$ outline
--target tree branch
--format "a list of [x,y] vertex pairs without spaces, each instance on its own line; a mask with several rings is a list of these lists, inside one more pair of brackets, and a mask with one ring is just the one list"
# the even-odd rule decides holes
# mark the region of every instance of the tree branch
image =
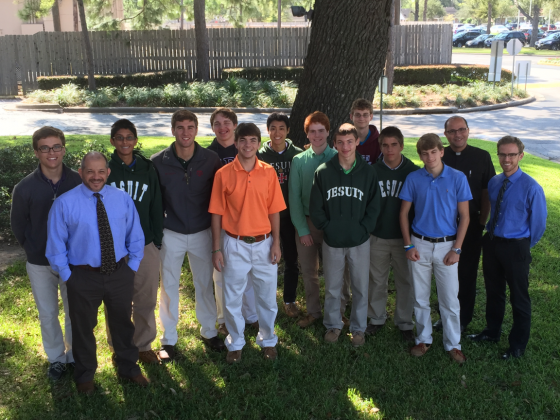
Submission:
[[523,14],[527,19],[531,20],[533,19],[519,4],[519,0],[516,0],[514,1],[516,6],[522,15]]
[[134,16],[128,18],[124,18],[119,21],[120,22],[122,22],[126,20],[130,20],[134,19],[144,12],[145,10],[145,5],[144,5],[138,14]]

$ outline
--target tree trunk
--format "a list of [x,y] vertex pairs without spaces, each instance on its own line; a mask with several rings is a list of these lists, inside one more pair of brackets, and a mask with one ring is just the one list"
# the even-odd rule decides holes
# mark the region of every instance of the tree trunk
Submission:
[[95,85],[93,55],[92,48],[87,27],[84,5],[83,0],[77,0],[79,12],[82,31],[84,48],[86,53],[88,74],[88,81],[89,89],[93,91],[96,87]]
[[415,8],[414,17],[414,21],[418,21],[419,19],[419,1],[421,0],[415,0]]
[[423,21],[426,22],[427,20],[427,12],[428,4],[428,0],[424,0],[423,18]]
[[395,26],[400,25],[400,0],[393,0],[393,5],[391,11],[391,25],[389,34],[389,38],[387,54],[385,68],[385,74],[387,78],[387,90],[389,95],[391,95],[393,91],[394,73],[394,58],[393,54],[395,42]]
[[208,32],[206,27],[205,14],[205,0],[194,0],[194,12],[195,28],[197,67],[197,79],[204,82],[209,81],[209,45]]
[[282,20],[281,14],[282,8],[281,1],[283,0],[278,0],[278,18],[277,27],[280,32],[281,28]]
[[73,0],[73,17],[74,31],[77,32],[79,31],[79,19],[77,0]]
[[52,9],[51,8],[53,18],[54,30],[56,32],[61,32],[60,12],[59,9],[58,0],[55,0]]
[[[515,4],[518,9],[532,24],[532,32],[530,40],[530,47],[534,47],[535,43],[538,39],[538,27],[540,8],[541,6],[539,2],[535,0],[533,2],[533,10],[528,12],[520,6],[519,1],[515,0]],[[529,15],[533,12],[533,16]]]
[[352,102],[359,97],[373,100],[379,77],[382,73],[386,58],[389,33],[392,0],[377,0],[374,8],[370,3],[360,0],[349,0],[342,2],[338,0],[316,0],[309,46],[297,94],[290,117],[290,137],[296,145],[301,146],[307,142],[303,127],[304,121],[307,115],[317,110],[324,112],[330,119],[331,128],[334,129],[347,120]]
[[492,4],[490,0],[488,3],[488,9],[487,28],[487,34],[490,34],[491,30],[492,22]]

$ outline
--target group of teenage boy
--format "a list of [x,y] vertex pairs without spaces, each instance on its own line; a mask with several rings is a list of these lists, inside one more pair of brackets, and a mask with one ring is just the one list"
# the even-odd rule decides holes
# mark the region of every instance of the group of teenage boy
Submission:
[[[328,117],[318,110],[306,118],[304,128],[310,146],[304,151],[288,140],[290,125],[287,115],[273,112],[266,121],[270,140],[262,144],[260,131],[254,123],[240,123],[232,110],[220,107],[209,118],[216,137],[207,149],[197,144],[198,118],[188,110],[175,111],[170,122],[174,143],[147,159],[135,148],[139,139],[134,124],[124,118],[113,123],[110,142],[116,148],[109,160],[100,152],[87,153],[77,173],[64,165],[65,138],[61,130],[45,126],[33,134],[33,147],[40,166],[14,188],[11,218],[14,234],[27,253],[27,272],[39,313],[44,348],[50,363],[48,376],[55,381],[72,364],[78,391],[92,394],[97,363],[94,332],[99,305],[104,304],[108,342],[120,377],[142,386],[149,384],[138,367],[138,361],[151,364],[175,360],[180,304],[180,280],[185,254],[191,271],[201,340],[214,351],[227,350],[227,363],[240,362],[247,326],[253,329],[266,360],[277,359],[275,324],[278,263],[284,259],[283,311],[303,329],[323,318],[325,342],[336,343],[345,324],[349,327],[353,347],[365,344],[365,336],[377,333],[387,321],[388,280],[392,268],[396,298],[393,320],[416,357],[424,355],[432,343],[430,300],[432,273],[436,280],[440,317],[445,351],[458,363],[466,362],[459,340],[473,317],[480,252],[483,248],[483,270],[487,295],[486,330],[468,337],[475,341],[499,341],[505,309],[506,283],[510,288],[514,321],[505,358],[522,357],[529,338],[531,310],[528,286],[530,251],[544,233],[547,212],[543,189],[517,165],[523,157],[523,142],[508,135],[498,142],[498,158],[504,173],[496,176],[489,153],[468,144],[469,128],[464,117],[451,117],[445,122],[446,149],[437,134],[426,134],[417,141],[417,152],[425,167],[421,169],[403,155],[404,136],[396,126],[379,131],[371,123],[374,111],[370,102],[360,98],[351,105],[350,121],[332,131],[332,148],[327,142],[331,129]],[[303,278],[307,313],[303,314],[295,299],[300,266]],[[151,349],[157,333],[155,313],[159,285],[159,320],[163,333],[159,352]],[[322,309],[318,273],[320,257],[324,265],[325,297]],[[66,316],[64,334],[58,320],[58,294],[59,289]],[[351,318],[343,316],[351,295]]]

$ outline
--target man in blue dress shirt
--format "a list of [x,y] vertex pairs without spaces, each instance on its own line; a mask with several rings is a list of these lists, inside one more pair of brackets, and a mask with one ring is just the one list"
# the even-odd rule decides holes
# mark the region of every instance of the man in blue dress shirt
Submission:
[[486,227],[487,233],[483,239],[483,271],[487,296],[486,311],[487,326],[480,334],[469,336],[475,342],[485,341],[496,342],[500,341],[501,327],[505,313],[506,291],[506,284],[509,286],[513,317],[513,324],[509,337],[509,348],[502,359],[518,358],[523,355],[529,339],[531,319],[531,303],[528,288],[528,279],[531,260],[530,250],[540,239],[545,231],[547,214],[546,201],[542,187],[532,178],[519,168],[519,162],[523,157],[524,144],[516,137],[506,136],[497,142],[499,162],[504,172],[490,179],[488,186],[491,209],[490,219]]
[[55,200],[49,214],[47,225],[47,238],[46,256],[51,266],[67,284],[70,319],[72,323],[73,348],[75,363],[74,378],[79,392],[89,394],[94,392],[93,378],[97,367],[95,335],[93,331],[97,323],[97,314],[101,301],[105,304],[120,377],[146,387],[148,383],[138,367],[138,348],[133,344],[134,326],[131,320],[134,275],[143,257],[144,237],[138,214],[132,200],[128,194],[114,187],[105,184],[110,172],[106,157],[99,152],[90,152],[84,157],[79,172],[83,183]]

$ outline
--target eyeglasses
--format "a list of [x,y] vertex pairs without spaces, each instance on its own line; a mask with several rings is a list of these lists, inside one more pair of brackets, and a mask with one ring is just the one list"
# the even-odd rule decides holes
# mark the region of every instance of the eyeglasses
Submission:
[[112,138],[116,141],[121,142],[125,141],[132,142],[136,140],[137,139],[133,136],[129,136],[125,137],[119,135]]
[[448,130],[445,132],[451,135],[454,135],[458,133],[462,134],[463,133],[469,129],[465,127],[462,127],[462,128],[450,130]]
[[499,158],[500,159],[504,159],[508,158],[512,159],[519,155],[521,153],[511,153],[507,154],[503,153],[499,153],[497,154]]
[[51,149],[54,152],[61,152],[64,148],[64,146],[57,144],[52,147],[46,146],[46,145],[38,147],[38,150],[43,153],[49,153]]

